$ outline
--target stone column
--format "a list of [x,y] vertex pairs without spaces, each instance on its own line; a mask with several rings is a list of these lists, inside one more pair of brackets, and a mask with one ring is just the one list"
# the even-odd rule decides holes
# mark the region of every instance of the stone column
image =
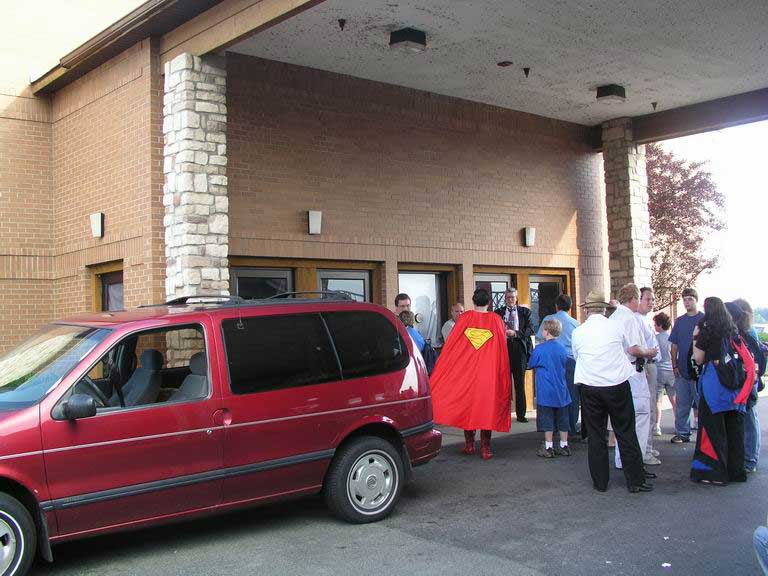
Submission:
[[640,286],[651,286],[651,256],[645,147],[633,142],[631,118],[621,118],[604,123],[602,132],[608,232],[609,265],[612,292],[616,292],[624,283],[632,282]]
[[229,294],[228,242],[229,228],[226,165],[226,126],[227,118],[225,57],[199,57],[184,53],[165,64],[163,115],[165,185],[163,201],[165,208],[166,295],[169,299],[186,295]]

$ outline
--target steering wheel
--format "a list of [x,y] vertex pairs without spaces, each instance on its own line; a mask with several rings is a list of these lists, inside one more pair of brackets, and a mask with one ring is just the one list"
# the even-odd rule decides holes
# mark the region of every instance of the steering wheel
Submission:
[[81,378],[80,382],[82,382],[88,390],[87,389],[87,393],[93,397],[96,402],[97,406],[105,407],[109,405],[109,400],[106,396],[91,378],[87,374]]

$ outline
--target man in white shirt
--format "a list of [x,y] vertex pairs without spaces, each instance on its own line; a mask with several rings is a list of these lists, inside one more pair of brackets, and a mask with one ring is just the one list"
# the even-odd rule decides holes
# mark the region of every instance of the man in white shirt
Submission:
[[636,314],[642,330],[645,341],[645,346],[647,350],[657,349],[657,355],[646,360],[645,367],[645,374],[649,389],[650,401],[650,422],[648,438],[644,459],[644,465],[649,466],[660,465],[662,461],[658,460],[658,451],[653,449],[653,440],[655,425],[657,418],[657,405],[656,401],[658,381],[657,364],[661,357],[658,348],[655,329],[652,321],[648,316],[653,310],[655,302],[655,295],[652,288],[644,287],[640,289],[640,299]]
[[576,361],[575,382],[580,385],[584,411],[582,422],[588,427],[588,461],[594,488],[602,493],[607,490],[609,475],[607,436],[607,421],[610,416],[619,446],[624,457],[624,472],[628,489],[631,493],[652,491],[653,486],[647,483],[639,444],[635,429],[635,417],[630,388],[629,379],[636,372],[625,353],[625,337],[617,325],[604,316],[608,304],[603,293],[591,291],[582,307],[587,315],[586,321],[572,332],[572,349]]
[[449,335],[460,315],[464,312],[464,308],[462,304],[457,302],[452,306],[450,311],[451,317],[448,321],[446,321],[442,327],[441,333],[444,344],[447,340]]
[[[619,303],[610,320],[624,336],[624,348],[627,358],[633,364],[634,372],[628,379],[630,385],[635,417],[636,434],[641,450],[641,454],[645,457],[650,429],[650,394],[647,379],[644,370],[644,365],[646,361],[655,357],[658,351],[655,347],[650,349],[646,347],[646,341],[643,331],[641,321],[636,314],[639,305],[640,293],[637,285],[629,283],[621,287],[618,296]],[[619,446],[615,454],[615,464],[618,469],[622,467],[621,449]],[[647,477],[655,477],[652,473],[647,473]]]

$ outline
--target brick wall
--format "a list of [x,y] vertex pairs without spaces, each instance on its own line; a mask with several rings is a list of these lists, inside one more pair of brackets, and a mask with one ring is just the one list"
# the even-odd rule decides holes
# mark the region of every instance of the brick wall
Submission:
[[[590,150],[588,129],[577,125],[403,88],[230,53],[228,57],[228,165],[230,209],[230,253],[234,255],[339,258],[386,261],[577,268],[578,296],[604,282],[603,215],[601,157]],[[323,235],[314,238],[306,235],[306,210],[323,211]],[[537,227],[536,248],[523,248],[520,230],[525,226]]]

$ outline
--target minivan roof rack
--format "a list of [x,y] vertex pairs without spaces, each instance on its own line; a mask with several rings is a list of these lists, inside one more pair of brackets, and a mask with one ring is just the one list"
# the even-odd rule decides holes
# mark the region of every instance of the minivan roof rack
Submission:
[[343,290],[327,291],[317,290],[319,291],[289,291],[276,294],[265,299],[266,300],[270,300],[284,298],[297,295],[318,294],[322,297],[329,296],[335,297],[335,299],[351,301],[356,296],[364,300],[364,296],[359,294]]
[[139,306],[139,308],[145,308],[163,306],[183,305],[188,303],[191,300],[218,300],[236,304],[244,304],[248,301],[238,296],[215,294],[200,294],[196,295],[192,295],[175,298],[160,304],[151,304]]

